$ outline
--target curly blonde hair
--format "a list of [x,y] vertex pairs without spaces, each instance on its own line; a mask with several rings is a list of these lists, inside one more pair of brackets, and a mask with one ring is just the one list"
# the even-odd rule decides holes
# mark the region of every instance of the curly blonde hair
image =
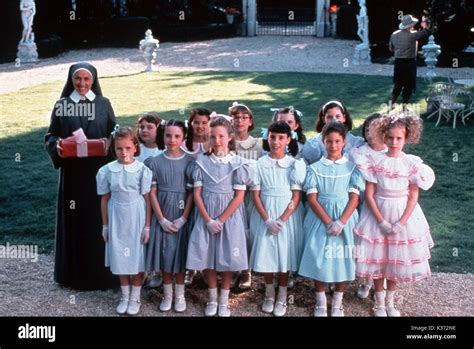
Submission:
[[371,138],[380,142],[385,143],[385,137],[390,129],[398,127],[405,128],[406,132],[405,136],[406,138],[405,144],[417,144],[420,140],[423,128],[423,121],[419,116],[413,115],[408,115],[401,113],[397,113],[395,114],[385,114],[380,118],[373,120],[370,124],[368,132]]

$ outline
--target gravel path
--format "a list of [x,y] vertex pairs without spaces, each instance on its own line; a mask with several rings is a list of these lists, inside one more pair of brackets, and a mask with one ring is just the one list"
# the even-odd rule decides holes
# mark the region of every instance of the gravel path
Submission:
[[[340,73],[392,76],[393,65],[374,64],[367,66],[353,66],[351,62],[356,41],[338,40],[330,38],[318,38],[307,36],[261,36],[247,38],[243,37],[186,43],[162,43],[158,52],[157,63],[160,70],[214,70],[237,71],[270,71]],[[63,81],[71,64],[80,61],[88,61],[97,67],[101,77],[106,76],[133,74],[144,69],[144,59],[138,49],[113,48],[111,49],[75,50],[53,58],[41,59],[39,63],[17,67],[12,63],[0,64],[0,93],[12,92],[25,87],[58,80]],[[436,72],[440,76],[452,78],[474,78],[474,68],[437,68]],[[424,76],[427,68],[420,68],[417,73],[420,77]]]
[[[55,259],[50,255],[40,255],[37,263],[24,259],[0,259],[0,285],[0,316],[117,316],[114,309],[120,297],[119,290],[79,292],[70,289],[58,287],[52,279]],[[430,279],[410,284],[400,284],[396,297],[396,302],[403,316],[474,316],[474,306],[470,290],[474,289],[474,274],[434,273]],[[162,289],[145,290],[142,294],[142,310],[139,316],[201,316],[207,296],[206,286],[199,278],[186,292],[188,308],[184,314],[159,312],[158,308],[162,295]],[[230,300],[232,316],[269,316],[260,310],[264,294],[263,278],[258,276],[253,278],[253,289],[249,291],[232,290]],[[287,316],[311,316],[314,303],[314,299],[310,280],[298,279],[294,287],[289,289],[289,299],[293,301],[288,308]],[[371,299],[359,300],[355,295],[357,285],[355,282],[350,284],[345,294],[344,301],[346,316],[371,316],[374,303]]]

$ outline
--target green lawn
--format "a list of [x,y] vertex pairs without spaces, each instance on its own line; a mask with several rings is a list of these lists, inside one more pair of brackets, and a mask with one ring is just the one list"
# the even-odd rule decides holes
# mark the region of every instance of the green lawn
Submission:
[[[245,102],[253,109],[258,128],[267,125],[271,117],[270,107],[293,105],[304,113],[304,126],[307,136],[314,136],[313,126],[315,114],[321,105],[330,99],[338,98],[346,103],[358,126],[366,115],[379,110],[390,94],[391,77],[294,73],[163,72],[150,74],[139,74],[101,79],[102,88],[106,96],[110,98],[121,125],[133,125],[139,113],[155,110],[166,118],[186,118],[191,107],[202,106],[224,113],[233,101]],[[0,95],[0,160],[2,171],[0,179],[0,244],[11,243],[38,244],[43,252],[50,252],[54,246],[55,207],[57,180],[57,172],[53,169],[43,148],[43,138],[54,102],[58,99],[63,83],[59,81],[21,90],[15,93]],[[439,128],[434,128],[434,122],[430,120],[425,125],[425,130],[421,144],[412,147],[407,151],[421,156],[435,171],[437,179],[433,188],[428,192],[422,192],[420,202],[431,226],[436,246],[433,251],[432,267],[434,271],[471,272],[474,270],[474,253],[472,233],[474,226],[474,193],[471,176],[474,164],[473,120],[469,122],[467,128],[460,124],[456,131],[444,124]],[[424,97],[427,87],[426,83],[420,79],[417,94],[411,101],[419,104],[421,111],[426,108]],[[358,127],[353,133],[361,133]]]

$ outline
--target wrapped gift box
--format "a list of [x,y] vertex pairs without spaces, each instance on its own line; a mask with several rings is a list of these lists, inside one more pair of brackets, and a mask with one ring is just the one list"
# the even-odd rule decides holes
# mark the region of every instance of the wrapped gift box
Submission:
[[62,157],[66,158],[69,157],[82,157],[107,156],[107,144],[105,140],[99,140],[94,139],[90,140],[87,140],[81,143],[77,143],[74,141],[62,140],[59,145],[63,148],[62,153]]

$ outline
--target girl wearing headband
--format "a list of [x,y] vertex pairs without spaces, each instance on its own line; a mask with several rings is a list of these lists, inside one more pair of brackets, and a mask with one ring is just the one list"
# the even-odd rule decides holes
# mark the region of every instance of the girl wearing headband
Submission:
[[[354,147],[358,147],[364,144],[363,138],[353,135],[349,132],[353,126],[351,115],[343,104],[335,99],[324,104],[318,113],[315,125],[316,132],[321,132],[325,124],[331,121],[336,121],[342,123],[348,131],[346,137],[346,144],[343,150],[343,154],[345,155]],[[325,147],[323,143],[321,134],[310,139],[304,146],[302,151],[302,155],[305,161],[309,164],[311,164],[317,161],[323,156],[327,155]]]

